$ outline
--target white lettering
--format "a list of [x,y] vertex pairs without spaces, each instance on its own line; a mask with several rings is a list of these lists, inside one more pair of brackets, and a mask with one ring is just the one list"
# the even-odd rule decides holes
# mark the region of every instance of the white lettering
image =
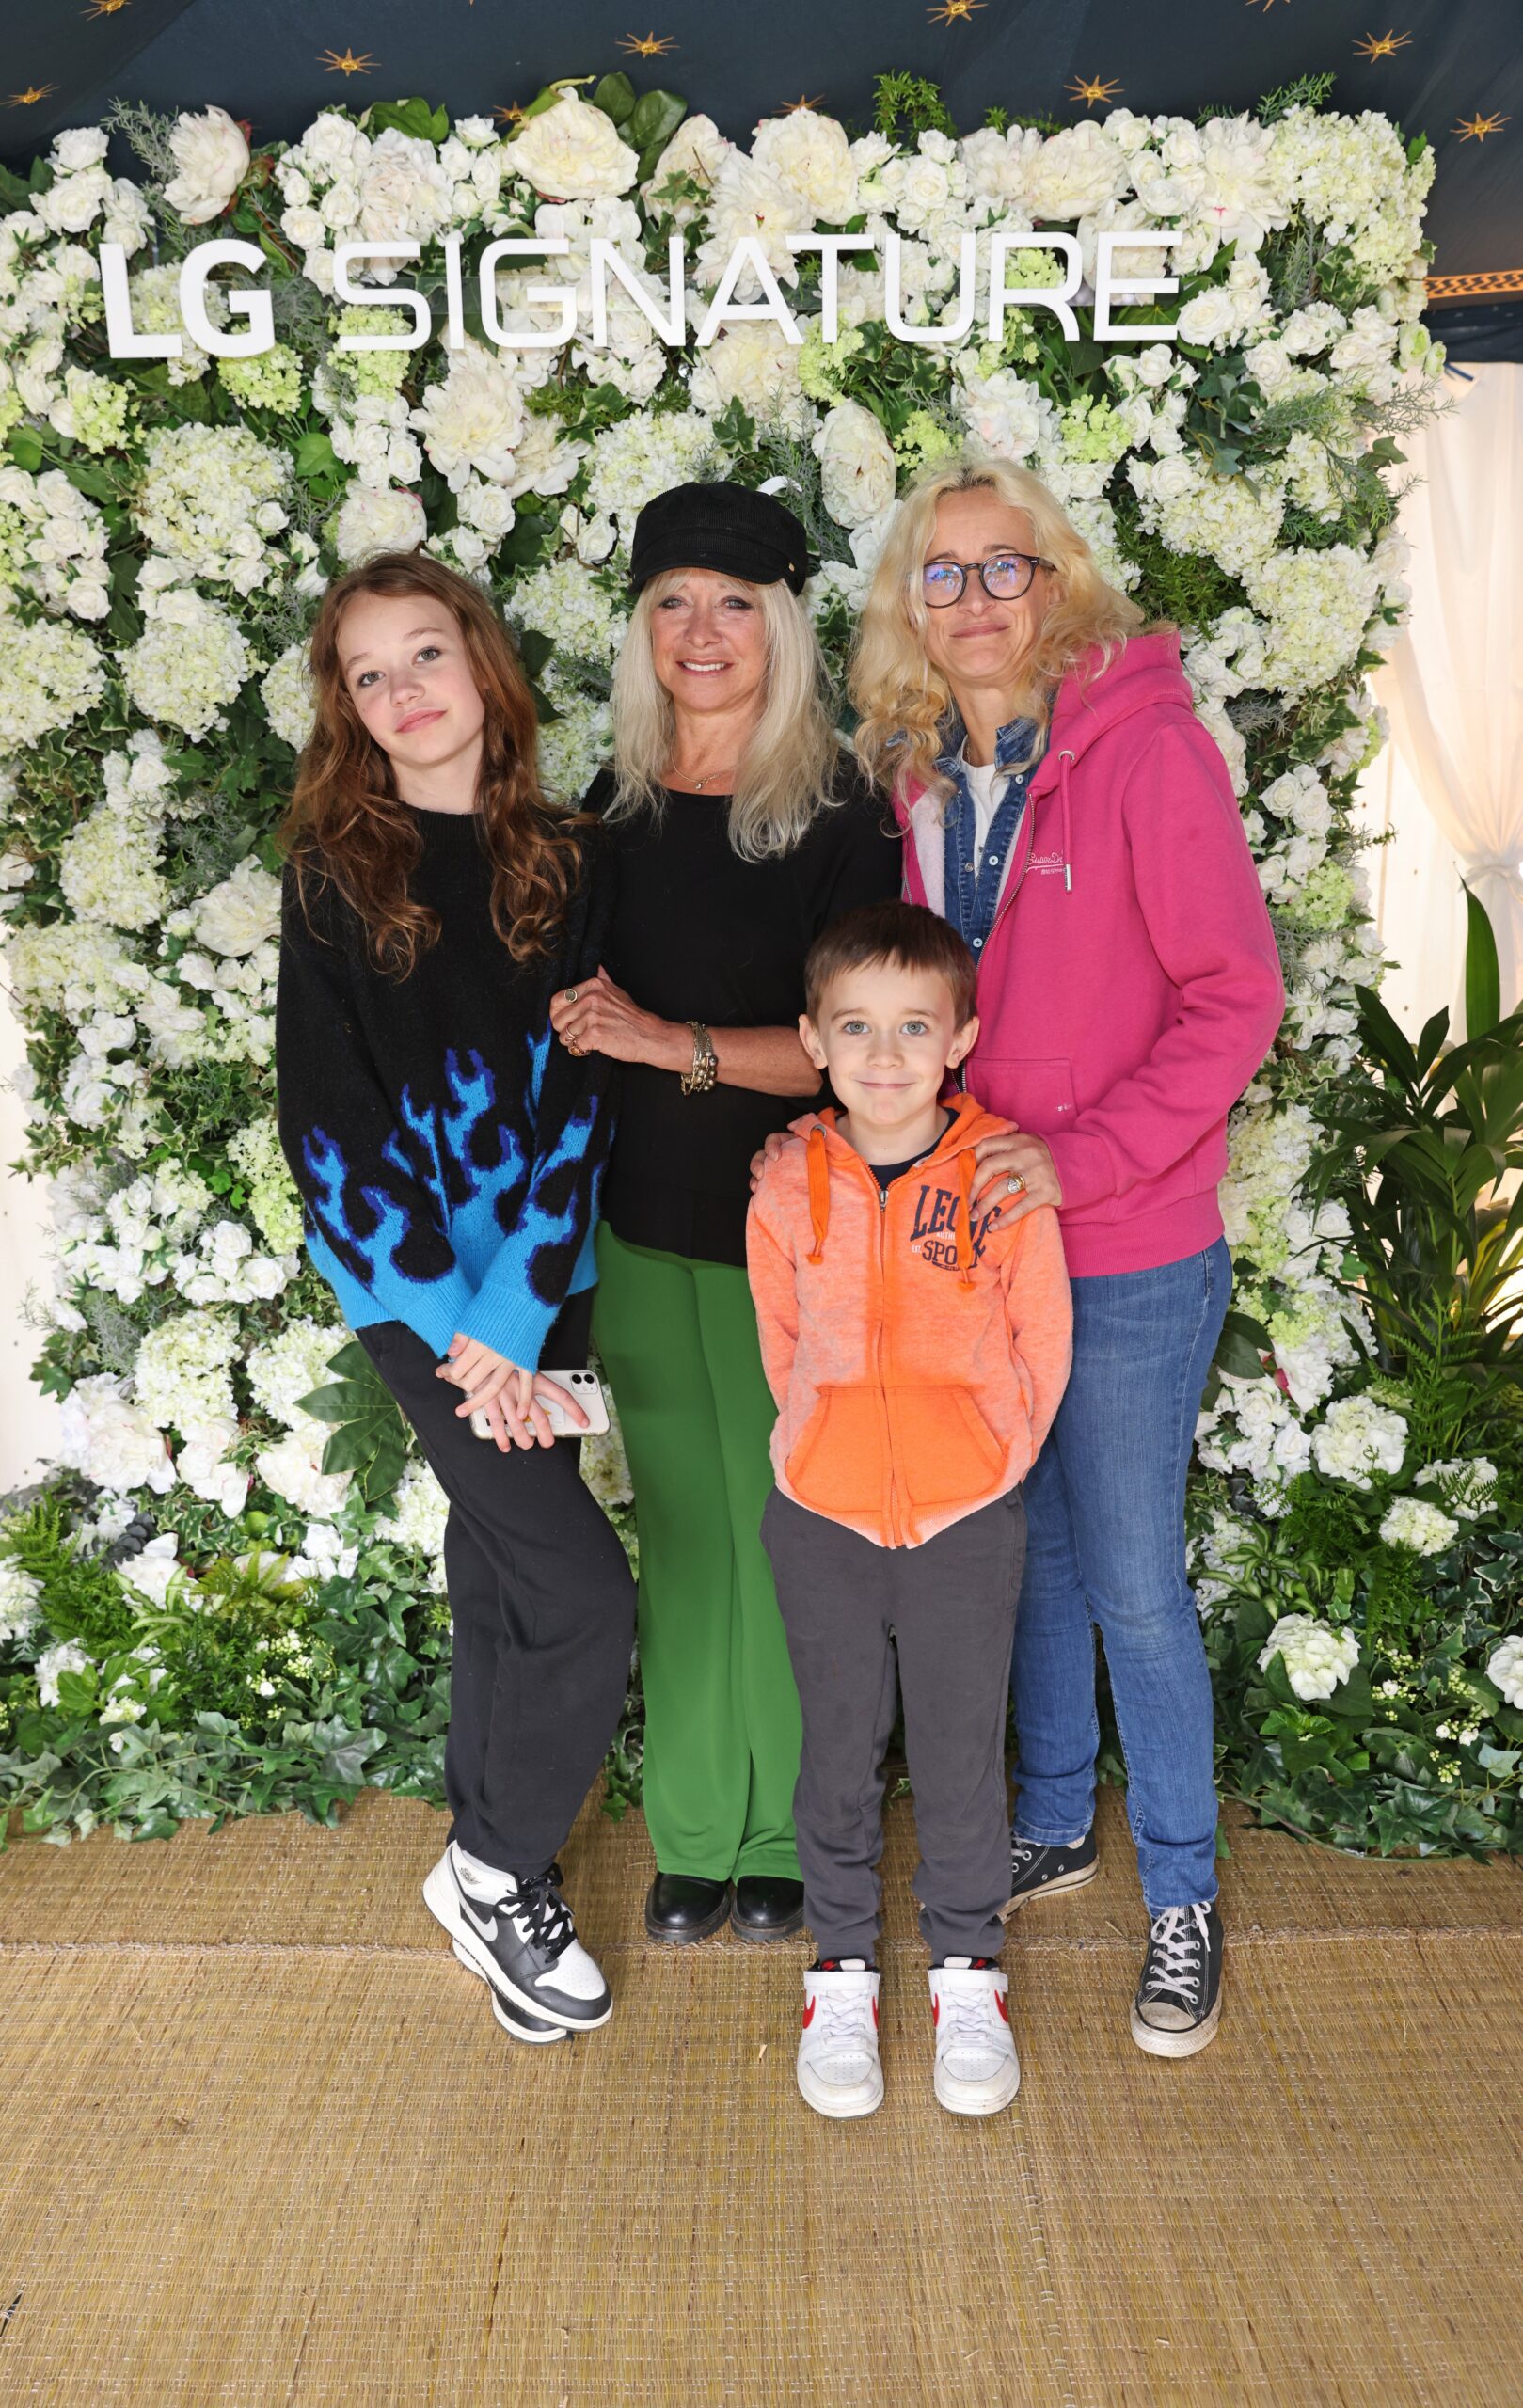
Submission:
[[1112,299],[1119,296],[1139,297],[1178,293],[1179,279],[1173,277],[1117,277],[1114,272],[1115,251],[1148,246],[1163,249],[1182,239],[1177,231],[1143,232],[1130,230],[1101,233],[1098,243],[1095,296],[1094,333],[1097,340],[1143,342],[1176,335],[1174,324],[1160,322],[1122,326],[1113,324],[1110,313]]
[[390,242],[340,244],[335,250],[334,292],[337,298],[351,306],[400,308],[410,314],[412,333],[341,334],[336,347],[344,352],[415,351],[429,340],[433,316],[426,301],[415,290],[356,285],[349,277],[350,263],[376,258],[418,259],[421,245],[414,239]]
[[608,279],[611,271],[666,345],[679,348],[685,340],[684,246],[681,234],[674,234],[669,238],[668,295],[665,314],[644,282],[620,257],[617,246],[606,237],[592,237],[590,249],[592,285],[591,341],[595,347],[608,346]]
[[177,358],[183,355],[182,336],[174,332],[154,333],[139,332],[133,327],[124,246],[119,242],[102,242],[99,254],[104,302],[109,356],[121,358]]
[[[777,324],[790,346],[801,346],[803,339],[756,237],[741,237],[735,247],[695,339],[698,348],[708,347],[724,323],[770,320]],[[734,301],[735,289],[743,272],[748,268],[760,286],[764,298],[759,302],[741,304]]]
[[557,257],[565,255],[570,249],[568,238],[557,237],[545,239],[501,238],[487,246],[481,258],[479,272],[482,321],[492,341],[502,349],[559,349],[574,338],[577,326],[577,288],[573,285],[562,283],[527,287],[523,297],[530,307],[543,305],[559,308],[560,324],[547,331],[507,331],[498,305],[495,272],[499,259]]
[[273,308],[267,291],[225,291],[228,309],[248,319],[248,329],[242,334],[230,334],[213,325],[205,307],[205,286],[210,270],[224,263],[256,271],[264,265],[263,253],[253,244],[236,238],[224,238],[196,246],[183,261],[178,279],[182,319],[192,341],[215,357],[245,357],[257,356],[274,347]]
[[873,252],[874,246],[861,235],[812,233],[808,234],[791,234],[786,238],[789,249],[797,254],[816,250],[821,254],[821,296],[820,325],[821,339],[828,343],[833,343],[838,338],[838,277],[840,257],[862,251]]
[[[1045,230],[1040,233],[996,231],[991,244],[988,334],[992,342],[1002,341],[1005,308],[1015,302],[1052,309],[1068,341],[1073,342],[1080,339],[1078,321],[1070,304],[1079,293],[1082,280],[1082,256],[1076,236]],[[1060,251],[1068,262],[1068,274],[1061,285],[1006,287],[1006,261],[1012,251]]]
[[897,232],[888,232],[885,258],[885,321],[890,332],[899,340],[925,345],[943,345],[960,341],[971,328],[976,298],[976,236],[970,232],[961,236],[960,249],[959,299],[957,314],[951,322],[917,327],[902,318],[902,241]]

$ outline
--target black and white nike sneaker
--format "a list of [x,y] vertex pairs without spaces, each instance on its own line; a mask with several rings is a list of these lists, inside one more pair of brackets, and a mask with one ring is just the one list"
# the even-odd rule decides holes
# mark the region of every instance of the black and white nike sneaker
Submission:
[[487,1989],[493,2015],[501,2027],[516,2039],[530,2046],[541,2046],[564,2040],[570,2036],[565,2028],[527,2013],[494,1985],[459,1941],[452,1942],[452,1953],[467,1971],[484,1982]]
[[1098,1852],[1093,1828],[1082,1840],[1071,1846],[1048,1846],[1012,1838],[1010,1898],[1004,1911],[1007,1916],[1031,1899],[1066,1892],[1088,1882],[1098,1873]]
[[611,2015],[611,1997],[597,1965],[577,1938],[571,1913],[560,1893],[561,1871],[558,1864],[534,1877],[498,1876],[497,1894],[488,1898],[461,1879],[457,1849],[452,1842],[423,1882],[424,1904],[450,1934],[457,1956],[490,1984],[495,1996],[523,2016],[571,2033],[595,2029]]

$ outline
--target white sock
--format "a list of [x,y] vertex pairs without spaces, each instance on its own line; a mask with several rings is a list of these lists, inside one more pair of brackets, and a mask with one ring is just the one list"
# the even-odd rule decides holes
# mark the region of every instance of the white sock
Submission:
[[452,1844],[455,1867],[463,1885],[473,1893],[493,1900],[502,1897],[512,1884],[511,1877],[470,1854],[456,1842]]

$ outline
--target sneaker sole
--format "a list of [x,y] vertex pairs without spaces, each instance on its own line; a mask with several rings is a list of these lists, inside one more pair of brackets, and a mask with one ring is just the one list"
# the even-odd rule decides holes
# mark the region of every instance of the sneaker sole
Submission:
[[1149,2024],[1141,2019],[1134,2003],[1131,2014],[1132,2036],[1139,2049],[1154,2056],[1172,2059],[1187,2058],[1204,2050],[1215,2037],[1221,2018],[1222,1999],[1219,1993],[1212,2011],[1198,2027],[1182,2031],[1161,2030]]
[[540,2021],[544,2019],[526,2017],[520,2021],[519,2012],[500,1991],[456,1941],[452,1945],[452,1951],[458,1961],[474,1977],[482,1980],[487,1988],[493,2014],[500,2025],[520,2043],[533,2047],[554,2044],[569,2037],[568,2032],[561,2026],[548,2026],[543,2030],[530,2031],[523,2027],[526,2020]]
[[884,2088],[880,2067],[875,2087],[861,2085],[849,2092],[813,2083],[805,2069],[797,2068],[797,2081],[801,2095],[814,2112],[830,2120],[847,2120],[860,2118],[876,2111],[882,2103]]
[[612,2002],[611,1996],[599,2013],[577,2014],[557,2008],[540,1997],[528,1995],[509,1979],[474,1933],[463,1927],[453,1909],[454,1880],[444,1859],[432,1868],[421,1888],[425,1906],[450,1936],[456,1954],[496,1991],[531,2016],[572,2033],[595,2030],[606,2023],[612,2014]]
[[1001,1911],[1002,1919],[1006,1919],[1030,1902],[1077,1889],[1096,1877],[1100,1869],[1098,1861],[1090,1865],[1073,1870],[1012,1897]]
[[1019,2091],[1021,2079],[1019,2062],[1012,2067],[1012,2079],[995,2095],[970,2095],[951,2080],[944,2078],[942,2067],[937,2065],[933,2079],[933,2086],[938,2102],[949,2113],[965,2116],[978,2117],[999,2113],[1011,2104]]

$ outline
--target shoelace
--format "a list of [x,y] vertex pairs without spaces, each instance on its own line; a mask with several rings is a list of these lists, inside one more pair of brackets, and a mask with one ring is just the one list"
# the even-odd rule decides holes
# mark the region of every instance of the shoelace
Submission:
[[1151,1925],[1148,1969],[1142,1986],[1143,1996],[1150,1998],[1175,1997],[1192,2008],[1200,2004],[1208,1953],[1208,1909],[1198,1902],[1187,1908],[1166,1909]]
[[818,2038],[823,2042],[863,2042],[873,2030],[871,1988],[866,1985],[845,1991],[833,1983],[817,1987],[813,1993],[819,2018]]
[[529,1943],[553,1964],[576,1937],[572,1916],[559,1892],[563,1870],[556,1862],[541,1875],[516,1877],[515,1892],[501,1901],[504,1909],[518,1926]]
[[944,2049],[961,2044],[987,2043],[989,2036],[991,1993],[981,1987],[977,1991],[964,1991],[957,1987],[943,1987],[938,1993],[942,2010],[937,2028],[939,2043]]
[[1039,1845],[1012,1841],[1012,1866],[1017,1872],[1026,1870],[1041,1851]]

